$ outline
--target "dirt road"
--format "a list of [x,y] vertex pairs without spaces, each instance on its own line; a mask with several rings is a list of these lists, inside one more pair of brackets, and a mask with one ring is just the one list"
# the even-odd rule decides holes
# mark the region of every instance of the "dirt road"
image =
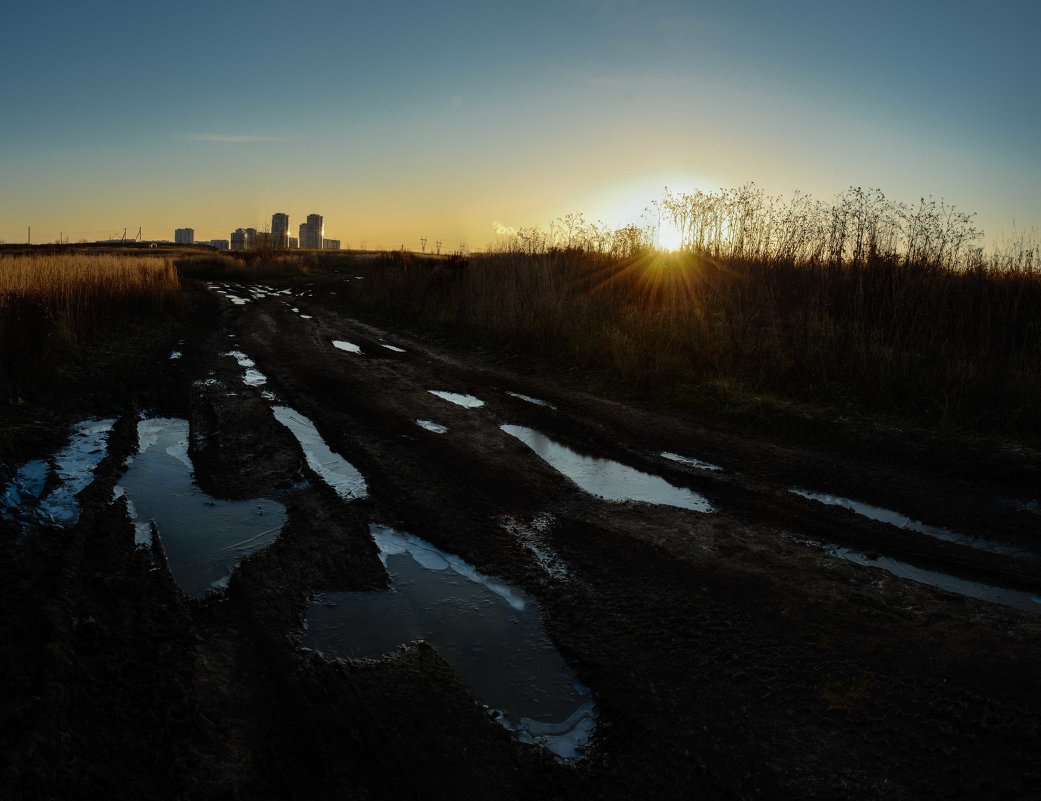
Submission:
[[[0,541],[7,585],[4,642],[16,643],[5,659],[3,796],[263,798],[1031,798],[1038,785],[1041,653],[1041,524],[1028,486],[1011,489],[977,474],[960,481],[942,469],[862,461],[719,432],[698,422],[585,395],[343,317],[334,300],[355,288],[342,276],[294,287],[292,294],[242,287],[207,292],[213,326],[190,337],[148,412],[191,419],[190,457],[200,486],[216,498],[278,497],[289,519],[275,543],[243,560],[224,591],[189,599],[134,541],[125,501],[109,502],[125,458],[137,445],[131,408],[117,427],[74,529],[25,537],[8,521]],[[436,649],[419,642],[380,660],[338,661],[300,647],[299,636],[315,593],[388,590],[390,579],[369,531],[373,522],[412,534],[537,601],[547,634],[596,703],[596,732],[584,758],[567,764],[540,747],[521,744],[487,714]],[[542,457],[561,453],[595,480],[618,463],[665,482],[703,506],[608,501],[584,490]],[[349,501],[324,482],[271,408],[282,405],[311,421],[326,444],[364,476],[366,496]],[[248,357],[261,377],[247,384],[232,349]],[[458,405],[430,391],[471,396],[482,404]],[[900,511],[903,528],[876,519],[882,509]],[[517,432],[542,435],[531,448]],[[860,515],[837,499],[858,500]]]

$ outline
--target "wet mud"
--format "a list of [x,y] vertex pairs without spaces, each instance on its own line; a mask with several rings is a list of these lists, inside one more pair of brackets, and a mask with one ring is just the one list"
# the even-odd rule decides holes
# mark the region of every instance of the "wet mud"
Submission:
[[[0,519],[4,652],[0,658],[0,795],[6,798],[691,798],[1034,798],[1041,695],[1041,615],[991,599],[944,591],[922,579],[928,571],[1027,594],[1041,591],[1037,515],[1008,501],[1041,497],[1028,478],[965,476],[905,459],[855,459],[830,450],[728,433],[699,421],[607,401],[347,318],[335,302],[357,280],[321,275],[311,285],[198,288],[202,325],[157,355],[172,371],[145,406],[126,397],[91,481],[79,494],[80,518],[63,529]],[[421,563],[373,540],[372,530],[405,532],[468,566],[485,584],[453,574],[470,589],[500,586],[530,600],[550,647],[596,708],[595,726],[581,760],[568,761],[502,723],[456,659],[430,626],[387,633],[350,603],[400,604],[402,583],[427,577]],[[279,535],[239,560],[224,589],[195,598],[137,542],[127,499],[115,492],[138,445],[139,413],[188,419],[188,458],[200,489],[215,499],[272,499],[286,508]],[[598,496],[567,477],[502,426],[523,427],[584,458],[609,460],[704,501],[712,510]],[[972,539],[945,539],[791,493],[792,486],[859,502]],[[365,651],[323,643],[317,609],[347,611],[333,626],[345,644],[367,631],[380,642]],[[4,488],[32,459],[47,459],[69,443],[57,436],[44,447],[21,446],[4,476]],[[493,591],[470,607],[497,603],[506,620],[514,606]],[[479,399],[462,406],[430,390]],[[971,547],[977,539],[1009,546],[997,551]],[[34,490],[38,477],[30,469],[20,487]],[[914,569],[902,576],[884,568],[898,562]],[[246,382],[248,368],[264,375],[264,384]]]

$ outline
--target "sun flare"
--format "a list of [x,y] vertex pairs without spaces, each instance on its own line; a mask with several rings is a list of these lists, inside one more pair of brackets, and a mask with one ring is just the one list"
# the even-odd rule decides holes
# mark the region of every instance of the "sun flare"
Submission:
[[656,234],[656,243],[658,248],[663,251],[676,251],[681,249],[682,245],[682,234],[679,228],[670,221],[666,219],[662,219],[658,227]]

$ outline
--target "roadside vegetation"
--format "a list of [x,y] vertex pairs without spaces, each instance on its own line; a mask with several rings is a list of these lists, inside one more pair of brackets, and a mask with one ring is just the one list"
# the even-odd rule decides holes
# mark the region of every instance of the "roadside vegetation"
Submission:
[[265,280],[285,280],[308,275],[315,266],[316,256],[310,253],[290,253],[267,246],[246,251],[236,251],[234,255],[222,253],[203,254],[184,257],[176,261],[178,272],[185,278],[231,282],[249,282]]
[[156,327],[180,311],[182,303],[180,280],[171,258],[158,256],[96,255],[56,252],[30,255],[0,256],[0,385],[9,399],[17,399],[24,386],[53,378],[55,373],[81,360],[89,351],[94,359],[100,356],[96,348],[131,344],[131,334]]
[[[745,187],[716,194],[667,195],[649,209],[647,224],[613,231],[571,214],[546,229],[523,229],[500,239],[487,253],[445,261],[396,252],[367,260],[372,266],[344,300],[353,308],[481,346],[575,370],[594,389],[703,408],[797,416],[810,409],[835,418],[859,415],[977,434],[1040,438],[1041,420],[1041,245],[1025,238],[985,253],[971,216],[927,199],[912,207],[893,203],[876,191],[851,190],[829,205],[800,196],[786,202]],[[667,253],[653,246],[663,227],[671,227],[679,248]]]

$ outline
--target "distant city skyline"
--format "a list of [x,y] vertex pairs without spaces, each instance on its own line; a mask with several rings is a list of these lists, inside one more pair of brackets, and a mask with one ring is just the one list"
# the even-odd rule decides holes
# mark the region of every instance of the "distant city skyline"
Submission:
[[324,234],[324,216],[314,213],[307,215],[306,221],[299,226],[299,237],[290,236],[290,215],[284,212],[275,212],[271,218],[271,223],[269,229],[246,228],[238,227],[226,238],[196,238],[194,228],[175,228],[173,243],[178,244],[208,244],[219,249],[242,250],[254,249],[266,245],[279,249],[311,249],[340,250],[342,240],[326,238]]
[[534,0],[522,7],[446,0],[434,12],[413,0],[384,4],[309,3],[307,31],[284,24],[284,7],[269,3],[178,4],[177,19],[207,19],[206,31],[186,37],[165,6],[135,6],[132,14],[111,0],[53,12],[46,4],[26,5],[5,18],[4,83],[0,90],[0,239],[23,242],[29,225],[36,241],[98,239],[141,227],[146,238],[166,238],[174,226],[192,224],[199,238],[225,237],[239,226],[264,228],[274,209],[320,208],[329,220],[349,221],[349,228],[332,232],[353,246],[416,247],[421,236],[483,248],[501,230],[542,224],[573,211],[615,226],[634,221],[667,184],[674,192],[737,186],[752,180],[770,194],[808,193],[826,202],[850,186],[878,187],[893,199],[912,203],[929,194],[972,212],[991,240],[1008,230],[1041,225],[1041,168],[1036,133],[1041,127],[1041,71],[1035,63],[1041,4],[999,0],[988,3],[879,0],[868,8],[849,3],[676,0]]

